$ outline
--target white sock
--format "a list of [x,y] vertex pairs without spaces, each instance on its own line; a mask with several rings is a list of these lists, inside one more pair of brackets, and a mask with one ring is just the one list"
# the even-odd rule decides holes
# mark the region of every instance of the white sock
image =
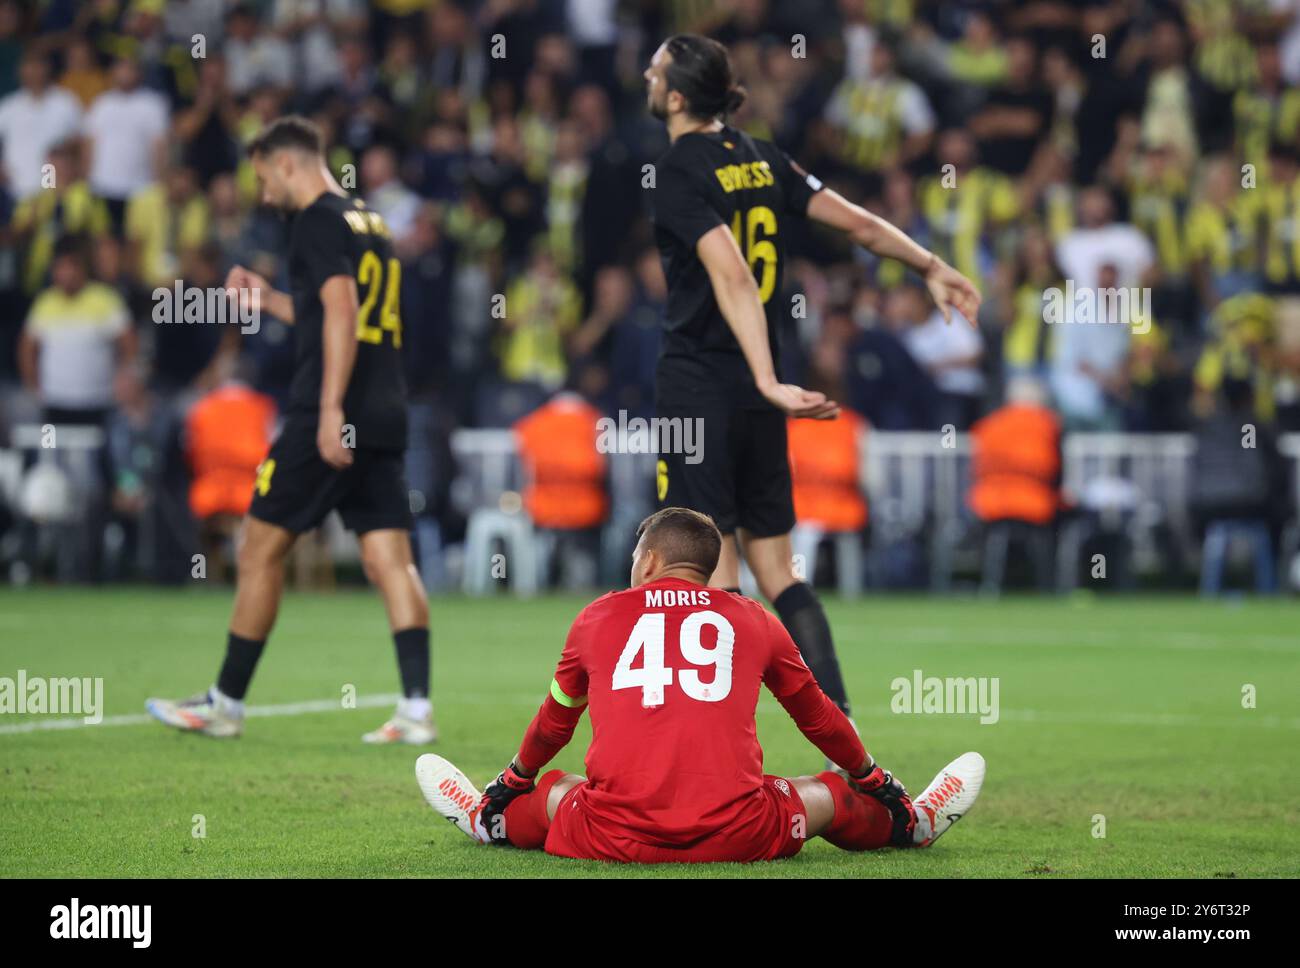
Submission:
[[225,695],[215,685],[210,688],[209,694],[215,706],[224,714],[234,718],[243,718],[245,714],[245,708],[243,700],[237,700]]
[[432,708],[431,700],[427,698],[403,698],[398,702],[397,711],[398,715],[417,721],[423,721],[431,716]]

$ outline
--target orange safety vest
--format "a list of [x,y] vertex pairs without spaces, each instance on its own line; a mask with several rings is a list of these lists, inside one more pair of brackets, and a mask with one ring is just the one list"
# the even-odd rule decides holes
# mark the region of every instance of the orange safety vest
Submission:
[[1053,521],[1060,506],[1059,476],[1061,471],[1060,426],[1054,413],[1045,407],[1029,404],[1009,404],[980,419],[971,430],[973,441],[973,480],[967,497],[970,508],[983,521],[1017,521],[1041,525]]
[[582,530],[595,527],[605,520],[608,510],[608,498],[605,487],[606,457],[597,450],[598,421],[603,415],[580,398],[570,394],[561,394],[518,421],[514,426],[520,456],[529,480],[524,492],[524,503],[534,523],[539,527],[560,530]]
[[846,532],[861,530],[868,520],[868,507],[859,483],[859,436],[867,425],[862,417],[850,410],[842,408],[838,417],[832,420],[792,419],[788,421],[789,454],[793,481],[793,498],[796,518],[799,522],[817,526],[831,532]]
[[251,503],[257,468],[268,452],[276,408],[271,398],[240,385],[229,385],[212,390],[195,404],[186,420],[189,463],[194,476],[188,497],[192,513],[201,520],[219,514],[244,515]]

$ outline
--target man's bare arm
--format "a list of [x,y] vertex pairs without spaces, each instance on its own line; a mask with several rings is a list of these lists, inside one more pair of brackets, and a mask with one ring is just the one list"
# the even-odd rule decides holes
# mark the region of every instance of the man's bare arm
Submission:
[[[569,706],[554,697],[559,685],[553,685],[552,695],[548,696],[527,729],[519,752],[499,775],[484,789],[480,803],[480,821],[483,829],[494,842],[507,841],[504,823],[504,812],[514,800],[534,790],[536,776],[571,739],[586,703]],[[556,786],[548,797],[554,802],[547,805],[548,816],[553,815]]]
[[777,381],[768,335],[767,321],[752,271],[746,262],[732,234],[725,225],[719,225],[703,235],[696,244],[696,252],[708,274],[719,310],[735,336],[760,392],[765,398],[790,416],[823,419],[835,416],[839,407],[822,394]]
[[255,299],[258,311],[267,311],[287,324],[294,324],[294,311],[291,296],[272,287],[264,277],[238,264],[231,269],[226,278],[225,287],[230,298],[235,299],[240,307],[246,309],[252,306]]
[[338,275],[328,278],[319,290],[323,309],[322,344],[323,357],[317,445],[322,457],[331,466],[340,469],[350,465],[353,459],[350,449],[344,446],[342,438],[344,397],[354,368],[357,351],[356,323],[358,308],[358,297],[355,279],[349,276]]
[[921,274],[933,299],[946,320],[951,321],[951,308],[956,308],[974,326],[981,299],[980,293],[972,282],[933,253],[917,243],[896,227],[829,189],[824,189],[813,195],[808,205],[807,216],[844,232],[855,242],[882,258],[898,260]]

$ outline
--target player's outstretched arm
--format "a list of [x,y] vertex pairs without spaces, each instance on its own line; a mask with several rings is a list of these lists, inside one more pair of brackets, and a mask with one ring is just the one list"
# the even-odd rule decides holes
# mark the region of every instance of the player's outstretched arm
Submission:
[[766,316],[753,275],[729,229],[724,225],[718,225],[700,237],[696,245],[697,254],[708,273],[718,307],[737,340],[759,390],[767,400],[790,416],[800,418],[829,419],[838,414],[838,405],[823,394],[778,382],[769,342]]
[[910,843],[916,820],[916,815],[906,789],[892,774],[876,764],[861,742],[849,719],[821,690],[809,674],[807,684],[796,693],[776,697],[807,738],[833,762],[846,771],[846,783],[859,793],[876,799],[889,810],[893,829],[893,841],[897,846]]
[[505,843],[507,839],[494,833],[502,828],[496,820],[515,799],[534,790],[537,775],[569,742],[586,705],[585,697],[571,698],[564,694],[557,681],[553,681],[551,692],[528,727],[518,753],[507,766],[484,791],[481,802],[483,823],[494,843]]
[[294,323],[294,313],[291,296],[273,288],[264,277],[240,265],[235,265],[228,273],[225,283],[225,288],[229,297],[236,301],[241,310],[255,309],[267,311],[287,324]]
[[832,190],[824,189],[811,196],[806,213],[809,217],[846,233],[857,243],[880,257],[898,260],[921,274],[931,295],[946,321],[951,321],[951,309],[956,308],[974,327],[982,298],[976,286],[963,275],[887,221],[850,202]]
[[526,731],[518,752],[506,769],[484,791],[482,802],[482,820],[494,843],[506,842],[504,836],[498,836],[497,831],[503,828],[496,821],[514,799],[533,791],[535,777],[569,742],[587,704],[588,677],[582,658],[582,647],[587,627],[588,610],[583,610],[571,626],[547,696]]

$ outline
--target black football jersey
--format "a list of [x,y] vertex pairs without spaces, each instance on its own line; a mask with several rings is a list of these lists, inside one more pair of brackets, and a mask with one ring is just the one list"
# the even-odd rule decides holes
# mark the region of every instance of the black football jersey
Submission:
[[406,393],[401,359],[402,323],[400,312],[401,266],[392,249],[390,233],[382,218],[360,200],[327,192],[296,215],[290,235],[289,266],[297,345],[296,368],[290,391],[288,418],[317,420],[323,367],[323,305],[319,295],[322,285],[332,276],[345,275],[357,280],[359,307],[356,323],[357,355],[344,400],[344,421],[354,426],[356,448],[403,449],[406,445]]
[[779,148],[726,126],[718,132],[686,134],[678,138],[656,165],[654,186],[650,191],[655,235],[668,287],[664,340],[657,369],[656,402],[661,406],[692,406],[702,402],[761,407],[771,406],[758,393],[741,350],[717,305],[709,278],[694,249],[701,236],[721,224],[729,227],[753,271],[766,313],[774,363],[779,359],[779,332],[790,310],[781,294],[788,220],[805,216],[811,196],[822,187],[820,181],[800,170]]

